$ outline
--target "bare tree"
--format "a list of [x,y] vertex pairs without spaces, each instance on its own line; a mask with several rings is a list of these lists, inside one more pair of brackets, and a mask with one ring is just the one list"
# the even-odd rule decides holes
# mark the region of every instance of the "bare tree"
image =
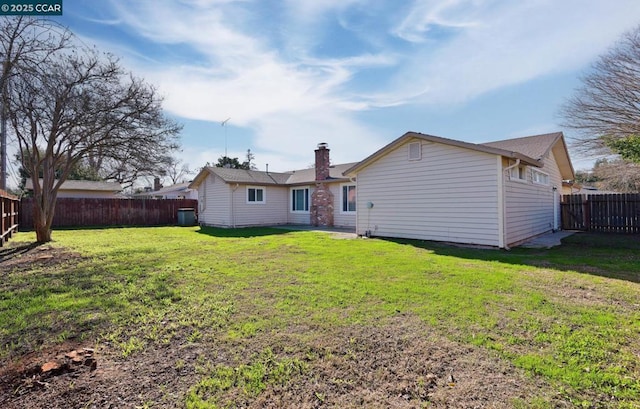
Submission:
[[36,66],[44,62],[54,53],[68,46],[71,34],[55,22],[23,16],[16,17],[1,17],[0,22],[0,61],[1,65],[0,80],[0,189],[6,190],[7,170],[7,127],[9,88],[12,77],[25,67]]
[[609,160],[605,159],[597,162],[593,169],[593,175],[596,180],[595,184],[599,189],[627,193],[636,193],[640,192],[640,164],[629,162],[622,159]]
[[189,168],[189,164],[183,163],[180,159],[173,157],[166,157],[163,162],[164,166],[158,174],[169,179],[171,182],[171,184],[175,184],[185,182],[185,178],[194,173]]
[[564,125],[577,131],[576,141],[572,144],[581,152],[592,155],[618,153],[631,139],[640,135],[640,25],[633,30],[627,33],[606,53],[595,62],[590,73],[582,79],[582,85],[571,99],[562,107],[561,114],[565,120]]
[[42,170],[42,184],[34,177],[34,224],[38,242],[51,241],[51,228],[58,190],[76,164],[84,158],[100,155],[104,157],[118,159],[122,151],[135,150],[142,153],[162,153],[166,154],[177,147],[177,136],[181,127],[163,115],[160,99],[153,87],[123,70],[116,58],[109,54],[100,53],[94,49],[76,46],[57,50],[48,57],[44,63],[22,67],[11,80],[7,109],[12,129],[19,144],[21,154],[29,156],[29,173],[36,176]]
[[171,163],[172,157],[167,153],[178,146],[169,146],[160,149],[156,146],[138,146],[135,140],[123,144],[117,150],[109,149],[102,149],[91,152],[87,158],[87,163],[91,170],[102,177],[102,179],[116,181],[121,184],[125,188],[131,187],[135,181],[141,178],[162,174]]

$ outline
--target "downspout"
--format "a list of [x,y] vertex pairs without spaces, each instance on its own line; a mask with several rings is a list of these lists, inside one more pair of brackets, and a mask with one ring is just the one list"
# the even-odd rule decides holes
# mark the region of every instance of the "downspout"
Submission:
[[501,236],[499,238],[499,246],[507,250],[511,250],[506,242],[507,233],[506,212],[506,203],[504,183],[506,175],[510,170],[519,166],[521,162],[521,160],[517,158],[515,163],[503,169],[502,168],[502,157],[500,156],[498,157],[499,165],[499,169],[502,169],[501,173],[501,175],[498,181],[499,185],[498,194],[500,204],[499,227],[500,232]]
[[[354,183],[356,186],[356,208],[355,231],[357,236],[359,230],[358,228],[359,226],[359,221],[358,202],[358,191],[356,179],[355,177],[349,177],[350,182]],[[342,206],[342,203],[339,205]]]
[[237,227],[235,225],[234,204],[234,196],[236,191],[239,186],[239,185],[237,182],[233,188],[232,186],[232,191],[230,203],[231,211],[231,227],[233,228]]

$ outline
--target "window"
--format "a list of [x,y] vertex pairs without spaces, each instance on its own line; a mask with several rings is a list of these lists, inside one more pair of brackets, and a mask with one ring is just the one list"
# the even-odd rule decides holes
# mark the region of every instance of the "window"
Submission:
[[291,209],[292,212],[309,212],[309,188],[295,188],[291,190],[292,194]]
[[356,212],[356,185],[342,185],[342,212]]
[[538,184],[549,185],[549,175],[536,169],[532,169],[532,176],[533,182]]
[[408,159],[411,160],[420,160],[421,158],[421,143],[419,142],[413,142],[408,144]]
[[526,181],[526,167],[524,166],[519,166],[510,169],[510,178],[511,180],[515,180]]
[[252,204],[256,203],[257,204],[265,203],[265,195],[264,188],[260,187],[247,187],[247,203]]

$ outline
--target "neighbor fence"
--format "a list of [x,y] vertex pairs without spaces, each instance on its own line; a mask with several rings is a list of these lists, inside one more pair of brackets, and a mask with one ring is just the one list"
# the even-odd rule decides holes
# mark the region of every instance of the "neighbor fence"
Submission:
[[[52,227],[85,227],[108,226],[143,226],[174,225],[178,224],[178,209],[192,208],[197,212],[197,200],[189,199],[115,199],[93,198],[58,198],[57,202]],[[33,228],[33,209],[34,203],[33,198],[23,198],[21,202],[20,217],[20,225],[22,230]]]
[[3,190],[0,190],[0,220],[1,218],[0,226],[1,230],[0,243],[0,247],[11,238],[13,233],[17,232],[19,221],[18,223],[19,215],[19,201],[18,197],[11,195]]
[[561,204],[562,212],[562,228],[566,230],[579,230],[609,233],[625,233],[636,234],[640,233],[640,194],[613,194],[581,195],[576,194],[572,195],[563,195]]

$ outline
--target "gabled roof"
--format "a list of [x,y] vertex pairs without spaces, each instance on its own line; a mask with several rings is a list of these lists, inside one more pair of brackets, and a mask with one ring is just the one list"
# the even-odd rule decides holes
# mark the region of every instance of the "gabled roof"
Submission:
[[573,180],[575,176],[574,170],[569,157],[565,140],[562,132],[551,133],[485,143],[482,145],[508,150],[514,150],[541,161],[552,152],[556,159],[563,180]]
[[213,174],[219,177],[224,181],[228,183],[253,184],[258,185],[284,185],[289,177],[290,173],[279,173],[250,170],[228,168],[214,167],[208,166],[203,169],[189,185],[189,188],[196,189],[209,174]]
[[190,182],[186,182],[182,183],[176,184],[164,187],[156,191],[152,191],[144,192],[136,194],[136,196],[160,196],[165,195],[169,193],[180,192],[187,192],[191,190],[189,187]]
[[[206,167],[196,176],[189,186],[191,188],[197,188],[209,174],[213,174],[219,177],[226,183],[232,183],[262,185],[298,185],[311,184],[315,182],[315,168],[304,169],[287,172],[269,172],[253,170],[213,167]],[[356,164],[355,162],[330,166],[329,182],[335,182],[349,180],[343,174],[344,171]]]
[[538,159],[534,158],[515,150],[503,149],[483,144],[477,144],[456,140],[430,135],[410,131],[395,140],[374,153],[344,172],[345,175],[349,175],[360,170],[397,147],[412,139],[418,139],[472,150],[482,152],[498,155],[509,158],[515,159],[519,159],[524,163],[532,166],[541,167],[542,163]]
[[562,133],[560,132],[553,133],[531,136],[517,138],[484,143],[481,145],[507,150],[516,151],[526,155],[532,158],[540,160],[544,158],[552,148],[558,139],[562,138]]
[[[117,192],[122,191],[122,186],[116,182],[97,181],[77,180],[65,180],[62,184],[59,190],[64,191],[75,190],[94,191]],[[33,182],[29,177],[25,183],[25,189],[29,190],[33,190]],[[42,184],[42,179],[38,179],[41,186]]]

